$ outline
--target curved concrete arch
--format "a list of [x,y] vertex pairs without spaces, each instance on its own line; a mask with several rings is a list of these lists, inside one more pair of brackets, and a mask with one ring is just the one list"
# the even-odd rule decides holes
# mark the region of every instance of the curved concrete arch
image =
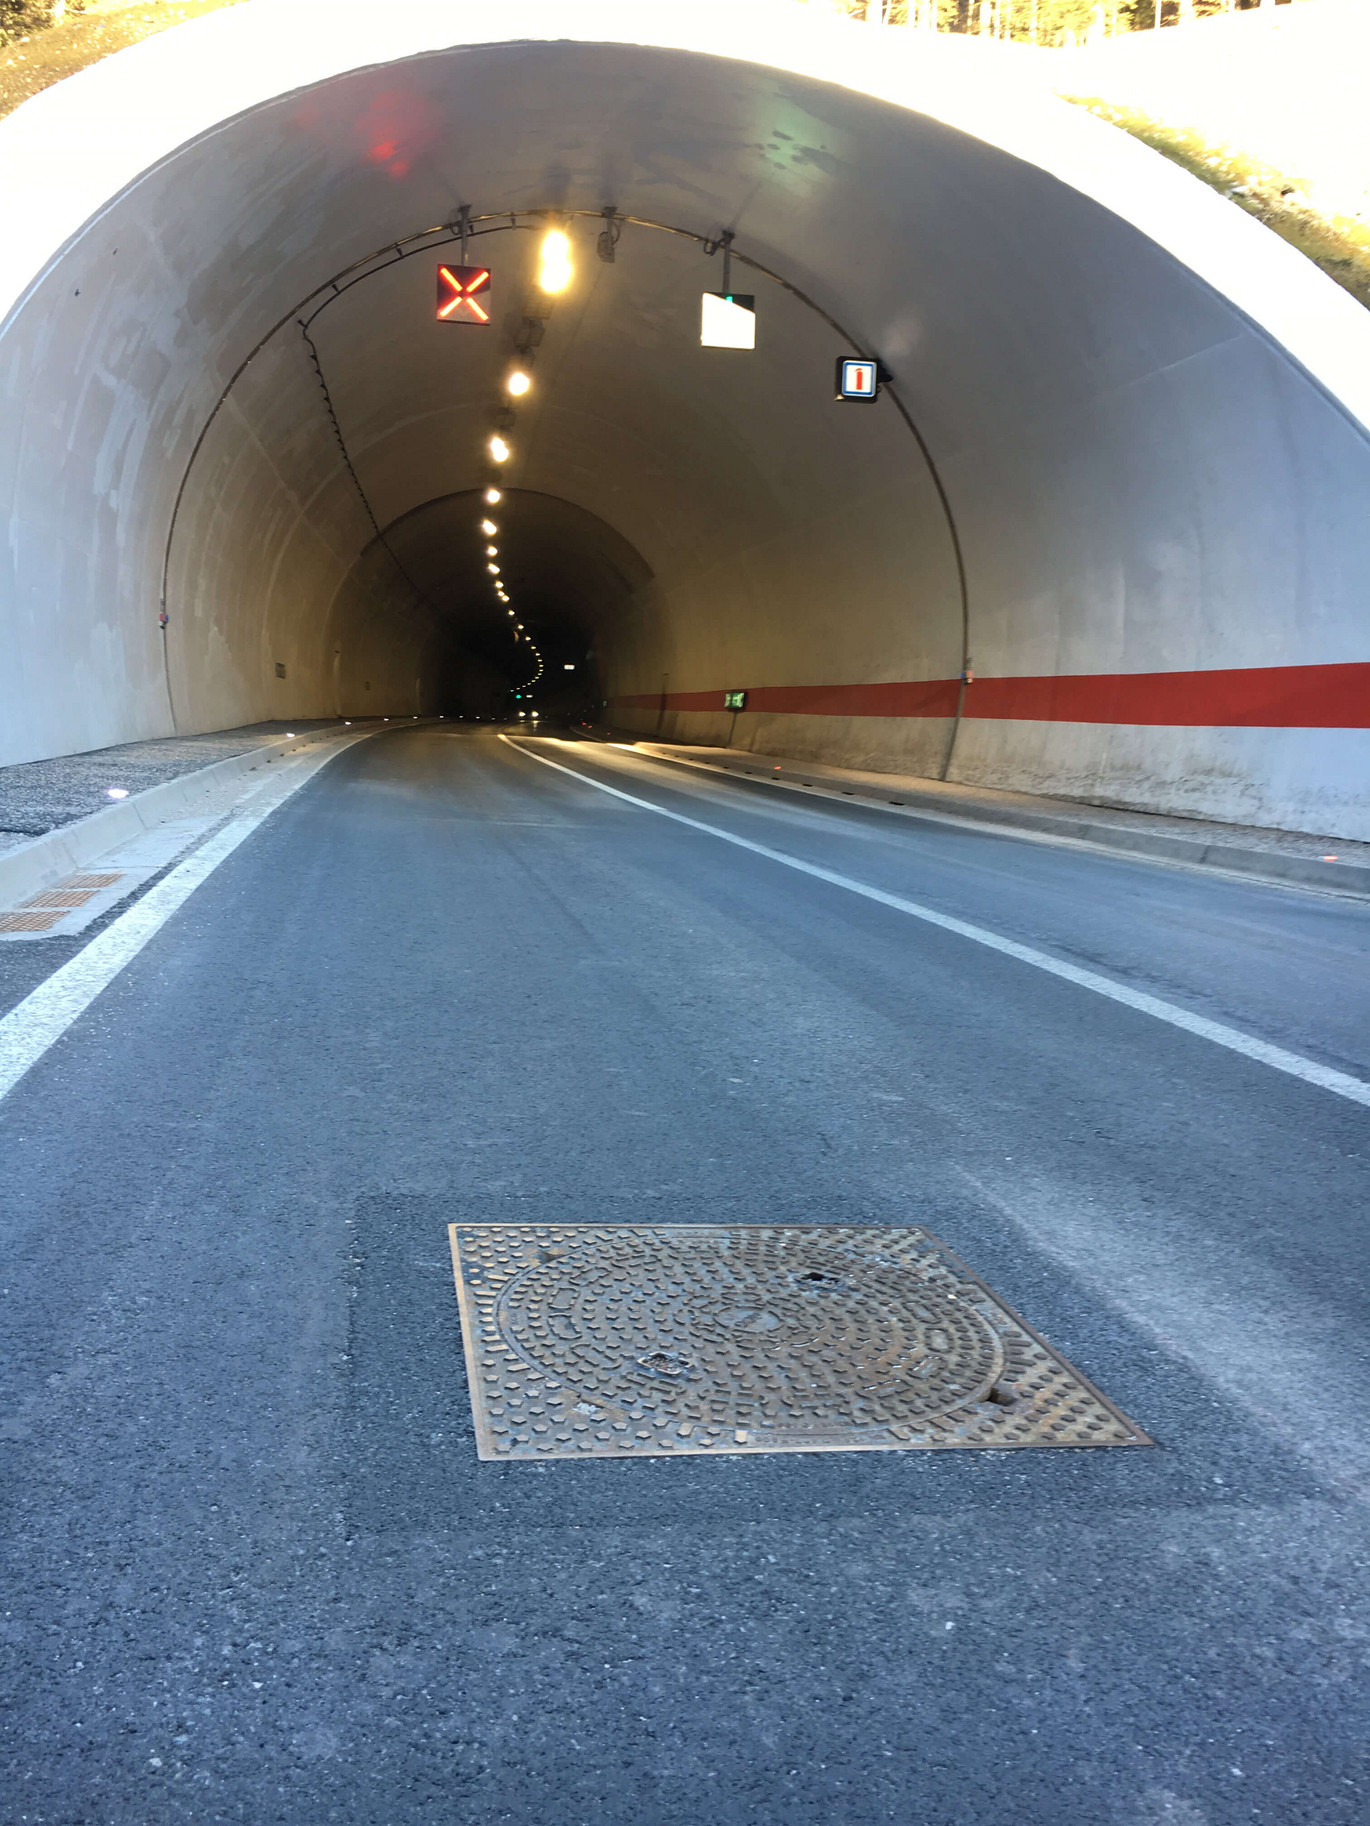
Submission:
[[[593,228],[575,227],[578,282],[545,323],[530,400],[517,411],[507,537],[529,617],[592,647],[619,720],[689,739],[726,739],[723,688],[753,692],[738,738],[797,754],[939,772],[955,737],[952,776],[1363,834],[1370,828],[1364,710],[1370,319],[1297,255],[1139,147],[968,54],[981,47],[910,40],[868,72],[870,33],[818,24],[798,8],[764,9],[765,62],[726,8],[645,22],[612,5],[546,8],[477,9],[416,4],[372,20],[341,6],[327,46],[290,36],[303,8],[254,0],[146,43],[32,101],[0,129],[0,175],[36,174],[0,269],[9,310],[0,338],[7,406],[0,470],[11,531],[1,592],[18,685],[3,712],[7,760],[164,732],[205,728],[271,715],[438,708],[460,658],[489,684],[502,616],[459,515],[483,479],[482,451],[531,287],[532,236],[505,235],[492,253],[498,316],[490,331],[434,323],[432,259],[379,263],[311,325],[320,373],[290,312],[333,273],[454,211],[618,210],[707,236],[732,223],[740,246],[890,362],[937,473],[887,398],[871,409],[833,406],[830,372],[842,338],[789,292],[757,282],[761,328],[754,356],[697,348],[698,294],[719,281],[694,244],[626,227],[613,264],[595,261]],[[939,478],[964,550],[974,677],[955,731],[964,635],[956,555]],[[168,529],[179,492],[163,637],[156,618]],[[620,588],[611,553],[637,555]],[[96,130],[104,178],[83,162]]]

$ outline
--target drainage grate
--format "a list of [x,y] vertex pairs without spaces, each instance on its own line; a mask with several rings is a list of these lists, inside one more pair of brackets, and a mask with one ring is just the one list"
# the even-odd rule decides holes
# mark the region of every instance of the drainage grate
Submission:
[[0,932],[38,932],[48,930],[66,915],[60,911],[33,911],[0,914]]
[[24,908],[50,908],[73,909],[83,906],[94,896],[95,890],[50,889],[23,902]]
[[21,903],[23,909],[46,908],[76,909],[85,905],[101,890],[121,880],[122,873],[109,873],[103,874],[81,873],[69,877],[33,896]]
[[99,873],[84,872],[75,874],[58,883],[58,887],[65,890],[96,891],[112,885],[123,879],[123,871]]
[[928,1232],[918,1229],[774,1226],[453,1225],[450,1234],[479,1454],[482,1459],[977,1447],[1147,1445],[1147,1437],[1049,1347]]

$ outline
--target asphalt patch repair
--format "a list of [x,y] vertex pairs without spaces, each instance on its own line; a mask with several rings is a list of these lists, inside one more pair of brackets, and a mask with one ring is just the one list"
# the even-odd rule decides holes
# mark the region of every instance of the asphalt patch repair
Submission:
[[487,1460],[972,1448],[1133,1446],[1153,1443],[929,1232],[917,1228],[745,1225],[450,1224],[449,1231],[478,1451]]

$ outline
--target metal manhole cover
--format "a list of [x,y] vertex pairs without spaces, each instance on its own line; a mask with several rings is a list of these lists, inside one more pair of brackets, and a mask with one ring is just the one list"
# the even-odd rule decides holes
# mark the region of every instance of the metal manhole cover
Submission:
[[1147,1444],[1147,1437],[1041,1340],[926,1230],[812,1226],[638,1226],[455,1224],[449,1226],[479,1454],[484,1459],[758,1452]]

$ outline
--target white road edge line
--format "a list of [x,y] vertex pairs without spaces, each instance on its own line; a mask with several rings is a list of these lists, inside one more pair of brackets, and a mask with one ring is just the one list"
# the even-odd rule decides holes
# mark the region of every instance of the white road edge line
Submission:
[[1363,1106],[1370,1107],[1370,1083],[1191,1012],[1170,1003],[1001,936],[989,930],[677,812],[594,779],[502,735],[500,739],[527,756],[604,793],[955,934]]
[[228,822],[65,964],[55,971],[0,1021],[0,1100],[5,1096],[140,951],[210,874],[307,780],[345,749],[377,732],[365,731],[325,751],[308,755],[294,772],[279,775],[245,795],[246,802],[263,801],[256,810],[230,813]]

